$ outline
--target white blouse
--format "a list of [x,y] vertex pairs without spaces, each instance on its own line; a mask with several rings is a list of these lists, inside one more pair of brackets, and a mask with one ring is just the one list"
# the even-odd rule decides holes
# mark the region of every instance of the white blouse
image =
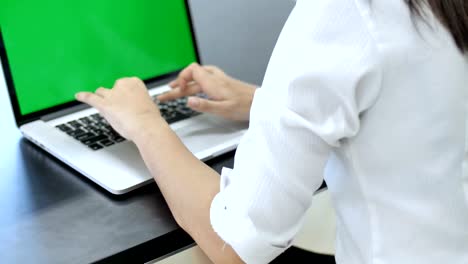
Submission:
[[283,30],[269,64],[263,85],[255,94],[250,118],[250,127],[238,147],[233,171],[225,169],[222,174],[221,191],[213,200],[211,208],[211,224],[222,239],[233,248],[246,263],[267,263],[288,248],[301,226],[313,194],[325,180],[332,195],[337,217],[336,261],[340,264],[432,264],[439,263],[468,264],[468,159],[467,128],[468,64],[449,34],[431,14],[425,23],[411,16],[404,0],[299,0]]

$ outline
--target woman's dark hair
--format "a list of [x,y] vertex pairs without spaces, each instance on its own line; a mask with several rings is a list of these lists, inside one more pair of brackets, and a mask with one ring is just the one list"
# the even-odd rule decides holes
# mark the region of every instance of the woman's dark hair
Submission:
[[428,5],[435,15],[440,21],[451,33],[457,45],[462,52],[468,52],[468,0],[405,0],[413,13],[424,17],[423,11],[424,5]]

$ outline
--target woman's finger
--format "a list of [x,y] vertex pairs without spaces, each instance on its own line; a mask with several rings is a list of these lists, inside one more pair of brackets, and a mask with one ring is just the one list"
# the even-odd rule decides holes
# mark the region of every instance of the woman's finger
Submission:
[[[174,80],[168,83],[168,86],[172,89],[180,88],[179,81],[177,78],[176,80]],[[193,81],[189,82],[188,83],[187,81],[186,86],[189,86],[195,84],[195,82]]]
[[101,110],[103,107],[105,102],[103,98],[100,96],[93,93],[87,92],[80,92],[76,94],[75,97],[78,101],[85,103],[99,110]]
[[176,81],[177,81],[178,85],[182,90],[186,88],[187,84],[195,80],[193,75],[194,71],[202,67],[197,63],[193,63],[190,65],[180,72],[178,77]]
[[194,83],[189,84],[186,89],[180,89],[180,87],[175,88],[165,93],[158,96],[157,99],[160,101],[164,101],[173,100],[178,98],[196,94],[200,92],[201,92],[201,88],[198,84]]
[[207,65],[202,67],[207,70],[209,72],[213,74],[220,75],[224,75],[224,72],[217,67],[212,65]]
[[172,87],[170,88],[175,88],[179,86],[177,78],[176,80],[174,80],[170,82],[169,82],[168,86]]
[[201,112],[211,113],[213,114],[224,115],[226,107],[225,106],[225,102],[219,101],[215,101],[207,99],[205,99],[197,97],[189,97],[188,101],[187,106],[196,111]]
[[110,90],[103,87],[99,87],[95,92],[95,94],[99,95],[99,96],[103,97],[108,94],[109,91]]

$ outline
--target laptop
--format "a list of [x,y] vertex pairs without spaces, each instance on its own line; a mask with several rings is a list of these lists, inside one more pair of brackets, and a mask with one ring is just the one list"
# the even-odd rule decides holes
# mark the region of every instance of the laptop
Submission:
[[[121,137],[99,114],[96,110],[74,100],[74,94],[79,91],[93,91],[100,86],[111,87],[116,79],[128,76],[137,76],[143,79],[149,88],[148,93],[154,97],[171,89],[165,84],[177,76],[178,72],[193,62],[200,62],[188,2],[183,0],[159,1],[136,0],[68,1],[55,0],[46,2],[29,0],[31,1],[11,1],[8,5],[0,7],[0,55],[3,72],[17,125],[24,137],[96,183],[112,194],[123,194],[153,181],[135,145]],[[212,115],[194,112],[186,106],[186,97],[163,103],[154,100],[160,107],[161,113],[191,152],[201,160],[206,160],[235,149],[246,130],[247,124],[228,121]]]

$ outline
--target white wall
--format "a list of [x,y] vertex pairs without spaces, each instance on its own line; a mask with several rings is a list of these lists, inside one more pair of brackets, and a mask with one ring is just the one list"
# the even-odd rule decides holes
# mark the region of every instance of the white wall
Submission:
[[229,74],[233,76],[259,85],[262,81],[270,56],[278,36],[286,20],[294,5],[295,1],[291,0],[191,0],[190,2],[202,63],[215,65],[219,66]]

